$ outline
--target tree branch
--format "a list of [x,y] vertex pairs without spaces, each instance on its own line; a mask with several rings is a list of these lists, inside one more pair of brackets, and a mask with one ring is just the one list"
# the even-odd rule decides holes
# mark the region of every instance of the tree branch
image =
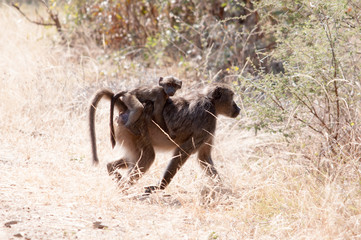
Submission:
[[331,31],[329,25],[327,17],[326,19],[326,24],[325,29],[326,35],[330,44],[332,56],[332,62],[334,70],[334,79],[333,83],[334,87],[334,92],[336,100],[336,112],[337,116],[336,123],[336,132],[334,137],[336,141],[338,138],[338,134],[340,126],[340,107],[339,98],[337,81],[335,80],[337,76],[337,72],[338,64],[335,51],[335,41],[333,41]]
[[57,31],[61,37],[63,43],[64,42],[65,44],[66,40],[63,33],[61,24],[58,17],[58,14],[52,12],[47,4],[42,0],[37,0],[40,2],[45,6],[49,15],[53,22],[54,23],[46,23],[42,21],[36,21],[29,18],[20,8],[17,4],[12,3],[12,6],[16,9],[17,9],[20,14],[25,17],[28,21],[37,25],[44,26],[55,26],[57,30]]
[[38,21],[33,20],[28,17],[20,8],[17,4],[12,3],[12,6],[18,10],[20,14],[24,16],[29,22],[39,25],[44,26],[55,26],[55,23],[46,23]]

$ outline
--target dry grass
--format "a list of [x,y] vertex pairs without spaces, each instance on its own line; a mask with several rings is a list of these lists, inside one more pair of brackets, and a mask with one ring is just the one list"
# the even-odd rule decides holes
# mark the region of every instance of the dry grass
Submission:
[[[92,56],[93,50],[84,47],[79,50],[61,47],[52,41],[52,35],[47,35],[45,30],[27,22],[5,4],[0,9],[0,84],[0,234],[1,239],[20,237],[31,239],[356,239],[361,238],[361,207],[360,174],[357,161],[333,169],[331,174],[326,174],[318,161],[304,157],[304,152],[313,157],[313,147],[303,147],[312,144],[311,140],[305,142],[300,138],[297,145],[284,142],[279,137],[265,134],[256,136],[238,129],[244,119],[236,121],[220,118],[214,152],[214,159],[224,181],[222,187],[216,187],[202,174],[193,156],[186,164],[163,194],[155,194],[144,200],[136,199],[144,186],[157,183],[171,154],[159,155],[151,170],[132,188],[125,192],[119,190],[107,174],[105,164],[116,153],[110,153],[107,123],[107,103],[100,104],[97,125],[101,162],[101,167],[92,167],[90,157],[90,147],[87,128],[87,111],[88,99],[94,90],[102,86],[122,86],[134,84],[134,79],[152,80],[162,71],[166,73],[170,69],[160,70],[138,69],[125,71],[119,79],[126,76],[133,81],[115,82],[102,77],[101,71],[109,66],[99,64],[92,57],[84,57],[76,51],[88,52],[88,56]],[[102,226],[94,227],[94,222],[101,222]]]

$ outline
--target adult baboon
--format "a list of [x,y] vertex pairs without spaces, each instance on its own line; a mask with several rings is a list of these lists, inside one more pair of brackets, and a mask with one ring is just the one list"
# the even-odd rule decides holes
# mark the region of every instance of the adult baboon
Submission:
[[165,122],[162,114],[164,106],[166,101],[169,96],[173,96],[177,90],[181,88],[183,82],[174,77],[170,76],[164,78],[160,76],[159,82],[159,86],[149,87],[140,87],[135,89],[128,92],[124,91],[119,92],[113,96],[111,100],[110,111],[110,128],[112,148],[115,146],[114,130],[113,121],[114,105],[118,98],[122,96],[121,100],[126,106],[129,111],[120,114],[119,118],[127,128],[131,131],[136,135],[140,135],[141,134],[140,130],[135,123],[139,118],[143,111],[143,107],[142,103],[149,101],[153,102],[153,112],[152,116],[155,122],[165,131],[172,137],[174,137],[174,133],[171,130],[169,133],[167,126]]
[[[170,141],[158,127],[144,116],[146,126],[149,132],[152,146],[160,150],[173,150],[174,154],[166,169],[160,182],[157,186],[148,187],[147,191],[158,189],[164,189],[169,183],[191,154],[198,152],[198,159],[201,167],[205,169],[208,175],[214,177],[218,176],[211,157],[212,144],[218,115],[224,115],[233,118],[237,117],[240,111],[233,99],[234,93],[228,86],[221,84],[212,84],[205,89],[204,93],[197,93],[186,98],[178,97],[174,97],[167,99],[163,112],[165,122],[169,129],[174,132],[175,136],[174,141]],[[129,131],[124,131],[126,127],[118,119],[118,124],[115,130],[116,143],[123,146],[128,152],[125,157],[108,164],[108,171],[111,165],[113,171],[118,168],[128,167],[132,163],[133,168],[140,169],[140,173],[144,173],[154,161],[154,151],[149,150],[148,146],[143,148],[139,142],[139,137]],[[112,93],[99,91],[93,99],[90,111],[90,127],[93,156],[94,163],[98,161],[96,149],[94,122],[95,107],[102,96],[111,97]],[[114,104],[121,110],[125,105],[119,100]],[[142,115],[147,115],[145,110]]]

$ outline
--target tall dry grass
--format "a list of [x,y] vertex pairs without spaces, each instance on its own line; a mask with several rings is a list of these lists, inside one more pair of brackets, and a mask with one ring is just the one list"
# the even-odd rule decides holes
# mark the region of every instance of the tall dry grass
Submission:
[[[87,123],[87,111],[88,101],[92,93],[101,86],[121,88],[156,79],[157,75],[177,70],[171,69],[127,69],[116,81],[102,73],[112,67],[95,60],[99,49],[85,46],[70,48],[59,46],[51,30],[30,24],[11,8],[3,4],[0,8],[0,105],[0,199],[1,238],[13,238],[16,234],[33,239],[286,239],[357,239],[361,237],[360,214],[361,205],[359,164],[355,161],[342,165],[326,165],[333,159],[316,159],[317,147],[312,145],[314,139],[297,138],[291,143],[284,142],[280,136],[267,134],[254,135],[249,132],[241,131],[238,126],[249,120],[242,118],[235,120],[219,118],[213,155],[214,160],[223,180],[222,186],[215,186],[201,171],[193,157],[188,161],[165,191],[166,195],[159,193],[142,200],[137,198],[142,191],[142,187],[157,182],[171,155],[160,153],[150,171],[133,187],[126,191],[119,190],[106,172],[106,160],[118,155],[111,152],[108,136],[108,103],[100,104],[96,123],[101,164],[98,168],[91,165]],[[16,221],[10,228],[4,225],[11,221]],[[188,85],[190,80],[178,75]],[[334,168],[327,172],[322,166]],[[104,228],[99,227],[95,222],[101,222]],[[144,79],[140,83],[135,79]],[[133,63],[121,62],[125,65]]]

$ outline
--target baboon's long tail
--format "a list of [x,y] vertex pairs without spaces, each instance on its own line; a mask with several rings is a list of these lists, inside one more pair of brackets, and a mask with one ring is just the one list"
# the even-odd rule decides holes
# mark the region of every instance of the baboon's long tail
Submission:
[[99,161],[97,154],[96,142],[95,123],[95,114],[97,106],[101,98],[105,96],[108,100],[111,100],[114,95],[114,94],[111,90],[107,89],[99,89],[95,94],[91,101],[89,109],[89,126],[91,142],[92,154],[93,160],[93,164],[98,165]]

